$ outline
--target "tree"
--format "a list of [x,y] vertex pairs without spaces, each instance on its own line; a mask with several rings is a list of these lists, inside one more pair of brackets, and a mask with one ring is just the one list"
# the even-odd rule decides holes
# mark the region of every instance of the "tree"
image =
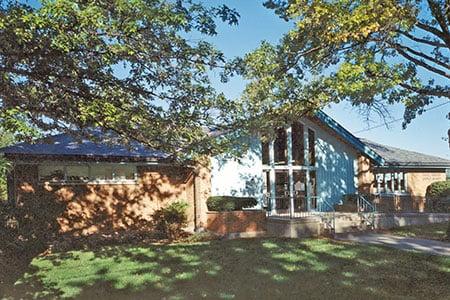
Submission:
[[30,136],[23,128],[36,128],[45,134],[57,131],[96,139],[90,133],[93,127],[117,133],[121,142],[137,141],[152,148],[156,148],[178,156],[184,155],[191,157],[196,154],[208,154],[219,150],[226,139],[215,140],[204,128],[223,129],[229,128],[233,116],[228,113],[236,110],[235,104],[216,92],[211,85],[208,75],[209,70],[224,67],[225,57],[209,43],[192,41],[203,35],[216,35],[216,18],[233,25],[238,23],[239,14],[226,6],[207,7],[194,0],[102,0],[96,1],[74,0],[48,0],[35,7],[13,1],[0,1],[0,124],[8,130]]
[[[7,174],[10,169],[10,162],[2,156],[0,156],[0,205],[3,200],[7,200],[8,195],[7,194]],[[13,136],[10,132],[0,131],[0,148],[8,146],[13,144],[17,141],[17,137]]]
[[[281,17],[293,24],[293,29],[283,37],[279,45],[273,47],[269,52],[275,51],[271,72],[260,74],[256,77],[249,78],[254,81],[271,78],[270,88],[263,92],[260,87],[258,97],[266,98],[278,94],[288,94],[294,89],[287,82],[286,76],[301,89],[304,94],[296,104],[303,107],[306,98],[316,102],[316,108],[328,102],[350,101],[353,105],[363,105],[376,110],[383,116],[386,103],[403,103],[405,107],[404,127],[435,98],[450,99],[450,3],[444,0],[267,0],[265,6],[272,9]],[[258,51],[268,47],[263,45]]]

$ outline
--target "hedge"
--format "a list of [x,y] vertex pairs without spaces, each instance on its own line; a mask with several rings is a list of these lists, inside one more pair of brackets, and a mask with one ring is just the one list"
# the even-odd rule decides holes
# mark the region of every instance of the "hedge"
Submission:
[[426,196],[428,198],[443,198],[450,197],[450,180],[445,180],[447,181],[441,181],[435,182],[431,184],[427,187]]
[[432,183],[427,187],[426,196],[428,208],[436,212],[446,212],[450,211],[450,179],[445,181],[441,181]]
[[209,211],[232,211],[241,210],[244,208],[249,208],[253,207],[257,205],[257,200],[252,197],[245,197],[223,196],[212,196],[207,199],[207,206]]

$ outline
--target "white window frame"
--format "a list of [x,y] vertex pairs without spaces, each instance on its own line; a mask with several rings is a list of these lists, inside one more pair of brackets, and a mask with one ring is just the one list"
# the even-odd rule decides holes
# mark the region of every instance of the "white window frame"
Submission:
[[[407,172],[398,171],[396,172],[385,172],[381,171],[375,173],[376,189],[376,193],[380,195],[409,195],[408,189]],[[401,173],[403,177],[403,179],[402,180],[404,184],[404,188],[400,185],[399,184],[400,190],[395,190],[395,185],[394,181],[396,177],[400,176]],[[390,180],[391,188],[390,186],[390,191],[387,191],[387,186],[386,175],[388,175],[392,178]],[[382,176],[382,180],[380,182],[379,177]]]
[[[289,195],[290,201],[289,207],[291,217],[294,213],[294,194],[293,175],[293,171],[302,170],[306,171],[305,186],[307,190],[307,211],[311,210],[310,204],[313,197],[311,197],[312,192],[310,188],[310,171],[316,171],[316,194],[317,192],[317,147],[316,149],[317,141],[317,131],[304,123],[299,121],[303,127],[303,131],[304,163],[306,165],[293,165],[292,144],[292,126],[284,127],[286,133],[287,153],[287,164],[281,165],[275,165],[274,160],[275,154],[274,139],[268,142],[269,144],[269,165],[262,164],[262,175],[266,176],[264,172],[269,172],[269,185],[270,191],[265,192],[270,196],[271,208],[273,214],[276,214],[275,201],[276,197],[275,192],[275,171],[288,171]],[[309,161],[309,129],[314,133],[314,144],[315,164],[311,165]]]

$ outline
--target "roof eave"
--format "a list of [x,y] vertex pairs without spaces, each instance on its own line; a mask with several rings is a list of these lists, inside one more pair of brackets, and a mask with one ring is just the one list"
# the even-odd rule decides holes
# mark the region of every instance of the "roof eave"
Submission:
[[363,154],[379,165],[384,165],[385,161],[383,158],[361,141],[355,136],[326,114],[320,110],[315,113],[315,116],[333,130],[346,141]]

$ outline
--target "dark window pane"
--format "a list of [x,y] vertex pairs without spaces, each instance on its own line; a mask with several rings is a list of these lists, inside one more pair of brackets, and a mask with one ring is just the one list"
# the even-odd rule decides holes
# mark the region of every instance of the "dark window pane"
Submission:
[[295,122],[292,126],[292,146],[293,164],[296,165],[304,165],[304,149],[304,137],[303,126],[301,123]]
[[287,139],[286,130],[283,128],[278,128],[277,131],[276,138],[274,144],[274,156],[275,164],[287,164]]
[[275,192],[276,204],[276,208],[279,209],[286,209],[288,208],[289,200],[289,193],[288,172],[286,171],[279,171],[275,173],[275,186],[276,194]]
[[262,163],[265,165],[269,165],[270,161],[269,160],[269,142],[262,142]]
[[313,130],[309,129],[308,130],[308,137],[309,155],[309,162],[310,166],[314,166],[316,162],[315,147],[315,133]]
[[306,171],[302,170],[303,171],[295,171],[293,172],[294,194],[294,207],[295,211],[305,211],[306,209],[306,198],[307,194],[306,181]]

